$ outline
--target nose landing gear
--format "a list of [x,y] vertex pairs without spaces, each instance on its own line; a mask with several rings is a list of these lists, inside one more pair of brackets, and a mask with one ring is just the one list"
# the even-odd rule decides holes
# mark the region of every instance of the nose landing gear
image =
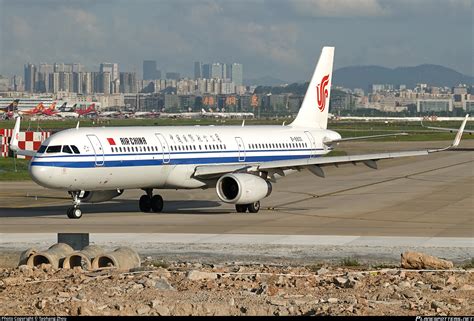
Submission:
[[162,212],[164,203],[163,198],[159,195],[153,195],[153,190],[151,189],[145,189],[146,195],[142,195],[139,200],[139,207],[142,212],[155,212],[157,213]]
[[80,219],[82,216],[82,212],[80,208],[79,207],[81,202],[80,197],[81,191],[77,191],[73,192],[69,192],[73,199],[73,206],[67,209],[67,214],[68,218],[73,219]]

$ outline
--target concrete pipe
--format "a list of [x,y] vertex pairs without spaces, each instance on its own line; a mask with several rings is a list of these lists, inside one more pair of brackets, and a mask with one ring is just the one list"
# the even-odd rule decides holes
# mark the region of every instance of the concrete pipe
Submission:
[[100,255],[94,258],[92,262],[92,269],[107,268],[107,267],[116,268],[123,271],[132,269],[140,266],[141,262],[138,253],[134,250],[128,247],[121,247],[110,253]]
[[30,256],[31,256],[37,253],[37,250],[34,248],[29,248],[21,253],[18,266],[22,265],[26,265]]
[[27,262],[27,265],[32,266],[38,266],[42,264],[50,264],[52,267],[57,268],[61,266],[64,258],[74,251],[70,246],[64,243],[58,243],[51,246],[47,251],[41,252],[36,253],[30,256]]
[[90,245],[79,251],[74,252],[67,256],[64,260],[62,267],[67,269],[72,268],[78,266],[85,270],[90,270],[92,266],[92,260],[99,255],[104,253],[104,250],[100,246],[94,245]]

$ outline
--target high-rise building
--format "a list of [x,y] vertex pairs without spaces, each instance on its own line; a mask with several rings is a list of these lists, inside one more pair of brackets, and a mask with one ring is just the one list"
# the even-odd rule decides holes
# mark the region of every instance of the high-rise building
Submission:
[[56,93],[60,91],[60,73],[58,72],[52,72],[54,73],[50,74],[50,82],[49,80],[50,86],[50,91],[54,93]]
[[243,65],[238,63],[233,63],[231,67],[231,76],[230,78],[233,83],[237,86],[242,86],[243,82]]
[[143,80],[153,80],[160,79],[161,77],[161,71],[158,70],[157,67],[156,61],[149,60],[145,60],[144,62],[143,60]]
[[25,91],[30,92],[34,92],[35,90],[36,76],[36,66],[33,64],[27,63],[29,64],[24,65],[24,72],[25,76],[24,77],[25,87]]
[[202,78],[209,79],[211,79],[211,64],[203,64],[202,67]]
[[136,73],[134,72],[121,72],[120,75],[120,92],[123,93],[137,93],[137,84]]
[[83,75],[83,93],[87,95],[93,93],[93,83],[92,76],[91,72],[84,72]]
[[[119,68],[117,63],[102,63],[100,64],[100,68],[99,70],[101,74],[109,73],[109,75],[107,76],[103,76],[102,79],[103,93],[109,92],[108,93],[108,94],[113,93],[118,93],[119,91],[120,81]],[[109,87],[108,91],[105,87],[107,85],[103,82],[108,79],[110,79],[109,83]]]
[[211,73],[210,78],[213,78],[222,79],[223,72],[223,68],[221,63],[213,63],[211,66]]
[[100,72],[101,79],[100,90],[101,88],[100,92],[104,93],[106,95],[110,95],[111,91],[111,88],[112,76],[110,72]]
[[196,79],[203,78],[202,73],[202,63],[198,61],[197,60],[194,64],[194,78]]
[[166,79],[170,79],[179,80],[180,78],[180,73],[174,72],[167,72],[166,75]]
[[84,79],[84,74],[86,73],[80,72],[74,72],[72,73],[73,79],[73,92],[80,94],[83,94],[83,90],[84,86],[83,87]]

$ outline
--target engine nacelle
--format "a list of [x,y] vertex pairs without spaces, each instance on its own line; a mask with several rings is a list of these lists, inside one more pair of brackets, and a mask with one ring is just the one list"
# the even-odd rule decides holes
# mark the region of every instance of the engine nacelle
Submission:
[[270,195],[272,190],[272,185],[267,181],[258,176],[244,173],[233,173],[224,175],[217,181],[216,188],[218,196],[223,202],[235,204],[250,204],[260,200]]
[[102,191],[86,191],[79,197],[81,201],[81,202],[90,203],[98,203],[108,201],[116,197],[120,196],[123,192],[123,190],[106,190]]

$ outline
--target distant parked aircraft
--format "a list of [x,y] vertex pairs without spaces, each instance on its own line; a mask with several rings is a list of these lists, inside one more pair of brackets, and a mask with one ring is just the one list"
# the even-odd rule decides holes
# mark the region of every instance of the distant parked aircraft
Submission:
[[19,99],[15,99],[14,101],[7,106],[2,108],[0,108],[0,115],[1,115],[3,119],[9,119],[13,118],[14,114],[18,107]]

